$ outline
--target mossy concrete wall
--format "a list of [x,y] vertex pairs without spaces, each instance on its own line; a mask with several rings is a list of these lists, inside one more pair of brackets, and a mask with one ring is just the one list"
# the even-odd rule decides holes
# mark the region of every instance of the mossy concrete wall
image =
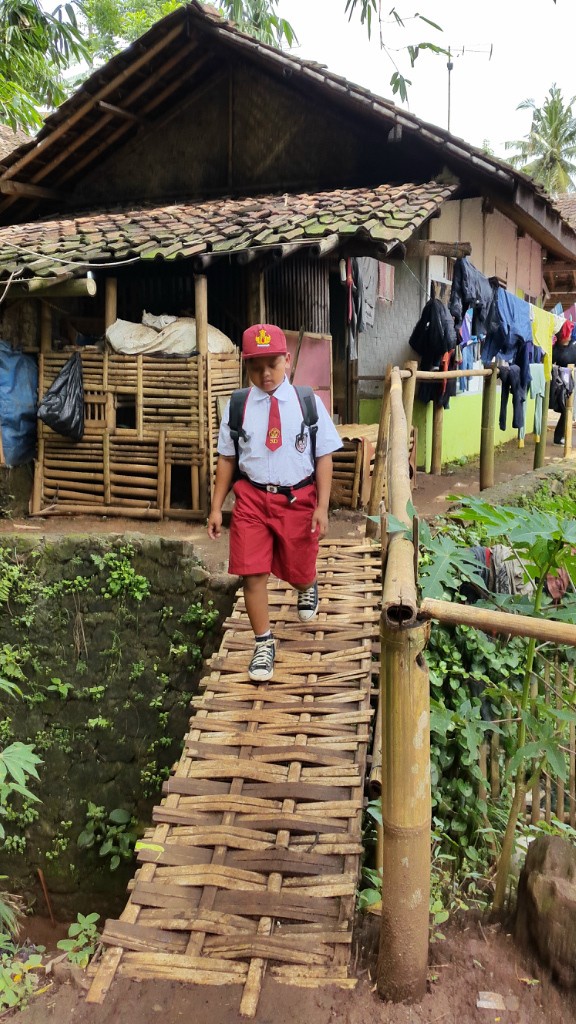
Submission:
[[149,825],[152,805],[158,798],[170,765],[179,758],[190,715],[190,700],[197,690],[204,660],[219,644],[221,623],[232,607],[237,581],[226,574],[211,577],[187,542],[131,535],[98,538],[76,535],[53,540],[4,536],[0,543],[0,675],[17,681],[23,697],[0,696],[0,751],[14,741],[32,744],[42,759],[39,781],[31,785],[40,803],[12,802],[3,820],[8,838],[0,846],[0,873],[8,876],[4,887],[27,894],[40,912],[45,910],[37,869],[43,872],[55,911],[62,916],[97,909],[101,913],[125,898],[125,885],[134,865],[124,861],[114,873],[110,871],[110,855],[101,856],[102,838],[89,850],[78,847],[78,836],[86,829],[88,801],[108,812],[121,807],[134,816],[136,832]]

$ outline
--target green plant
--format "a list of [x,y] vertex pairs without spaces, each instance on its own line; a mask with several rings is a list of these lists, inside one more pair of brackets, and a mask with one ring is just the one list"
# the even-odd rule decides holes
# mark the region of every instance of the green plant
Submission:
[[87,719],[86,724],[87,728],[93,730],[97,729],[108,730],[112,729],[113,725],[111,720],[102,716],[96,716],[96,717]]
[[143,661],[137,661],[132,664],[128,677],[130,682],[138,680],[143,674],[145,670],[145,665]]
[[102,556],[92,554],[92,559],[99,570],[107,572],[106,585],[100,589],[103,596],[108,599],[115,597],[123,601],[128,597],[140,602],[150,594],[150,584],[146,577],[137,573],[131,562],[135,552],[131,545],[123,545],[118,552],[111,551]]
[[53,861],[58,859],[68,849],[70,842],[70,838],[67,834],[72,827],[73,821],[60,821],[60,827],[55,835],[52,839],[50,849],[46,851],[45,857],[47,861]]
[[136,836],[131,830],[135,822],[130,813],[124,809],[116,808],[108,813],[103,806],[96,805],[89,801],[87,805],[86,826],[78,837],[77,844],[80,849],[97,849],[100,857],[110,859],[109,865],[110,871],[116,870],[120,864],[122,859],[130,859],[132,855]]
[[25,1007],[31,996],[39,989],[42,966],[42,958],[41,953],[37,952],[38,946],[29,951],[26,947],[18,947],[8,936],[0,934],[0,1012]]
[[82,968],[86,967],[91,957],[95,953],[99,940],[99,935],[96,924],[100,916],[96,913],[85,915],[78,913],[76,922],[72,923],[68,930],[68,938],[59,940],[57,944],[58,948],[66,952],[68,961]]
[[201,600],[190,604],[179,620],[182,625],[195,625],[194,635],[190,637],[179,630],[175,630],[171,642],[169,652],[170,656],[176,658],[188,657],[190,661],[190,668],[196,668],[201,664],[203,655],[202,647],[199,642],[205,639],[207,633],[213,629],[219,617],[218,611],[214,609],[213,603],[210,599],[205,607]]
[[[463,667],[452,648],[444,661],[437,663],[442,682],[435,690],[442,696],[433,707],[432,728],[444,742],[451,727],[458,730],[461,747],[453,779],[468,824],[461,823],[467,851],[469,846],[470,798],[475,789],[457,771],[463,764],[469,775],[474,774],[481,731],[500,732],[507,761],[507,782],[501,800],[508,809],[496,875],[494,906],[499,909],[503,905],[513,845],[526,792],[547,768],[562,779],[566,777],[566,764],[560,741],[565,723],[576,721],[576,714],[562,694],[549,704],[537,686],[534,672],[535,640],[494,641],[486,635],[469,631],[463,637],[468,646],[467,656],[481,653],[466,669],[468,675],[476,676],[478,697],[463,697],[459,723],[452,700],[449,715],[445,706],[447,689],[459,687],[458,674]],[[503,541],[521,562],[525,585],[529,584],[533,594],[489,595],[474,569],[468,565],[454,536],[429,539],[427,558],[422,567],[422,588],[433,596],[448,595],[458,600],[457,591],[463,579],[473,582],[478,594],[505,610],[557,618],[569,622],[576,622],[576,601],[573,594],[566,595],[561,606],[554,606],[543,590],[546,579],[565,571],[572,580],[576,566],[576,522],[561,512],[536,508],[506,507],[494,508],[478,499],[459,499],[459,508],[453,515],[462,539],[462,523],[472,523],[484,545]],[[476,815],[485,821],[476,836],[484,836],[496,853],[502,807],[489,809],[477,801]],[[487,704],[487,722],[482,723],[481,701]],[[462,636],[462,626],[449,635],[451,640]],[[440,754],[441,774],[446,775],[446,766]],[[449,805],[452,811],[457,804],[453,793]],[[430,678],[435,671],[430,661]],[[467,744],[468,758],[462,756]],[[443,635],[435,628],[433,636]]]
[[47,688],[48,692],[53,692],[59,695],[62,700],[65,700],[70,692],[74,687],[72,683],[63,682],[60,678],[53,677],[50,684]]

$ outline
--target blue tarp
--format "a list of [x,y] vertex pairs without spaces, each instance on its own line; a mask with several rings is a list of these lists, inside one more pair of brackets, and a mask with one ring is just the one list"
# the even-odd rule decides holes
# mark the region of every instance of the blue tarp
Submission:
[[0,420],[4,457],[6,465],[13,467],[32,460],[36,453],[37,425],[36,411],[37,405],[38,373],[36,362],[32,357],[14,350],[7,342],[0,340]]

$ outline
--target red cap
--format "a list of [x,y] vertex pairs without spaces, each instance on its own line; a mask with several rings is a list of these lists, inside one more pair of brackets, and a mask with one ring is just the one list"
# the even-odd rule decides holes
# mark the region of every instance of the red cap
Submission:
[[287,338],[279,327],[269,324],[256,324],[246,329],[243,334],[242,341],[242,357],[246,359],[270,355],[287,355]]

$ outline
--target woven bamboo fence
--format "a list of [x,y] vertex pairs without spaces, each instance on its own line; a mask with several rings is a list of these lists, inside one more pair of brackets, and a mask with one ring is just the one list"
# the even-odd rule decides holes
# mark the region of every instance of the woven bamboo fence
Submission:
[[[576,828],[576,727],[574,722],[557,719],[557,742],[565,761],[565,779],[547,770],[526,795],[524,813],[526,822],[535,825],[542,821],[550,824],[553,819]],[[535,697],[539,691],[546,703],[560,711],[568,707],[573,708],[576,697],[576,685],[574,675],[574,666],[568,664],[557,653],[551,661],[543,656],[537,659],[533,676],[532,693]],[[486,742],[481,746],[479,754],[480,768],[487,784],[480,788],[479,796],[484,800],[488,794],[494,802],[501,797],[507,765],[507,759],[500,733],[492,732]],[[511,723],[505,720],[501,723],[504,728]]]

